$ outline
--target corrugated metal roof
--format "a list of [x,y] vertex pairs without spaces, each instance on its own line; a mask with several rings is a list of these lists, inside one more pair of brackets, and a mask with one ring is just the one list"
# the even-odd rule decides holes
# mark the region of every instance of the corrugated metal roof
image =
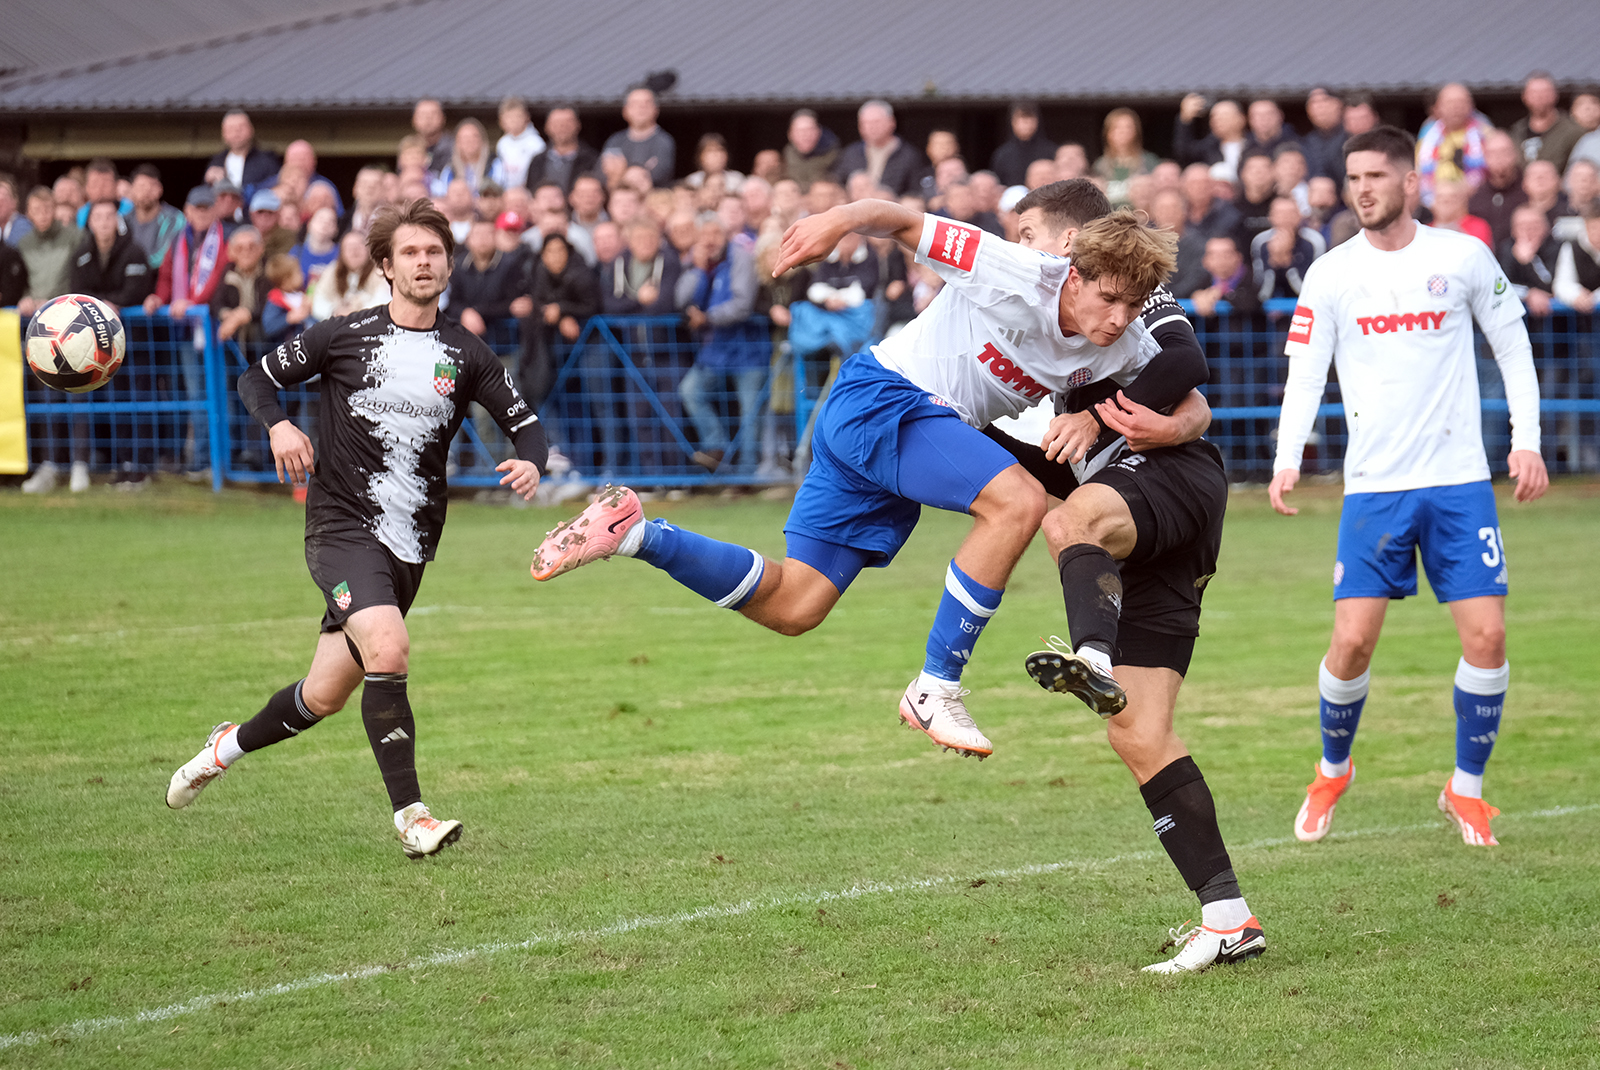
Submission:
[[179,0],[6,0],[3,29],[0,33],[0,71],[13,72],[79,67],[111,57],[147,53],[155,49],[276,24],[339,7],[355,6],[352,0]]
[[581,5],[530,4],[525,0],[398,0],[363,8],[324,3],[322,16],[235,32],[208,41],[0,81],[0,108],[32,113],[78,111],[408,107],[419,95],[433,95],[454,106],[490,106],[508,92],[539,102],[609,103],[647,71],[674,68],[680,76],[671,104],[853,102],[875,95],[894,99],[1172,99],[1190,90],[1295,95],[1316,84],[1403,93],[1458,79],[1487,90],[1515,87],[1534,68],[1548,69],[1562,82],[1600,81],[1600,56],[1591,29],[1595,0],[1547,0],[1516,21],[1500,0],[1461,0],[1445,7],[1378,0],[1331,0],[1312,6],[1269,0],[1131,0],[1118,4],[1049,1],[853,0],[841,12],[782,0],[589,0]]

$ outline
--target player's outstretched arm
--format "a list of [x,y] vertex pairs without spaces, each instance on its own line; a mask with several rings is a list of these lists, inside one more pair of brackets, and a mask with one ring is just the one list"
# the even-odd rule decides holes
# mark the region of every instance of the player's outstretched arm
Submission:
[[1169,416],[1132,400],[1121,390],[1114,397],[1096,404],[1095,410],[1103,423],[1123,436],[1131,452],[1143,452],[1152,449],[1177,445],[1199,439],[1209,427],[1212,419],[1208,401],[1196,390],[1191,390]]
[[1298,469],[1286,468],[1276,472],[1269,486],[1269,500],[1273,508],[1282,515],[1297,515],[1298,509],[1286,504],[1283,497],[1295,487],[1300,474]]
[[818,215],[799,220],[786,231],[773,272],[774,278],[796,267],[818,261],[829,255],[844,235],[853,232],[873,237],[891,237],[914,252],[920,242],[925,216],[891,201],[867,199],[836,207]]

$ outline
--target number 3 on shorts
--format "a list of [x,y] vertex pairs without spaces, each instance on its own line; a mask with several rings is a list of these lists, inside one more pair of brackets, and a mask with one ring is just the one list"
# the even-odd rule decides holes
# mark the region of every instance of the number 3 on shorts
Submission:
[[1499,565],[1501,561],[1501,537],[1499,527],[1481,527],[1478,532],[1478,537],[1486,542],[1487,548],[1480,556],[1486,567],[1493,568]]

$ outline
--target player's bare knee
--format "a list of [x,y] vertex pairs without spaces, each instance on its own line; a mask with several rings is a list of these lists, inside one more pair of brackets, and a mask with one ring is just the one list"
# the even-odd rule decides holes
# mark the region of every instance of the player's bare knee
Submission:
[[1463,654],[1470,664],[1491,668],[1504,664],[1506,659],[1505,628],[1503,623],[1481,625],[1461,634]]
[[1001,526],[1009,530],[1026,531],[1030,535],[1037,530],[1046,513],[1047,497],[1041,483],[1019,467],[1013,467],[1003,472],[992,481],[971,505],[970,510],[975,518]]

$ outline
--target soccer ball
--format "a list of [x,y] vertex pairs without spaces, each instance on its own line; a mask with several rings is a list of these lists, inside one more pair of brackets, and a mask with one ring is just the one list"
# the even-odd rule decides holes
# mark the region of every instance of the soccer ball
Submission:
[[36,311],[27,328],[24,345],[27,362],[41,382],[54,389],[76,393],[88,392],[105,385],[119,369],[126,351],[126,334],[116,310],[105,301],[83,294],[67,294],[48,301]]

